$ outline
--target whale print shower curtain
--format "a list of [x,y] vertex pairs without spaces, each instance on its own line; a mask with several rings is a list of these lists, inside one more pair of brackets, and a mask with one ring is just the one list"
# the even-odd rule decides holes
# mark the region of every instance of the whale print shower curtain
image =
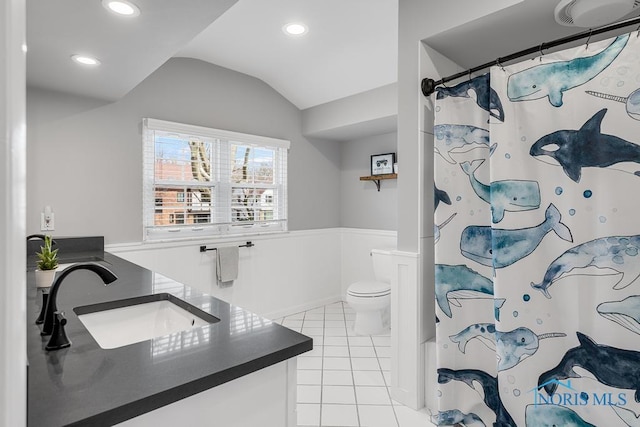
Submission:
[[640,170],[640,39],[633,33],[502,67],[493,67],[489,73],[449,87],[438,87],[435,97],[436,122],[434,127],[435,195],[435,273],[438,407],[432,409],[431,421],[437,425],[492,426],[640,426]]

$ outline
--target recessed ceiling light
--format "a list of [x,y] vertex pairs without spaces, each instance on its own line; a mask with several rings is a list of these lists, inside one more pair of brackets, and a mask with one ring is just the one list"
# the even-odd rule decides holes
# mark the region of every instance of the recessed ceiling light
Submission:
[[74,55],[70,58],[77,63],[84,65],[92,66],[96,66],[100,64],[100,61],[95,58],[84,55]]
[[102,0],[102,5],[110,11],[122,16],[133,17],[140,15],[140,9],[134,4],[128,1],[124,0]]
[[289,23],[285,25],[284,24],[283,30],[287,35],[294,36],[298,36],[306,34],[308,32],[308,28],[304,24],[300,23]]

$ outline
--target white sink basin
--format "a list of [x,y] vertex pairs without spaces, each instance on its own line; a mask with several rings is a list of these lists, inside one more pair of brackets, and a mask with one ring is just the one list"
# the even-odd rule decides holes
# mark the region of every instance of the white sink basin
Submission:
[[163,336],[202,327],[220,320],[169,294],[156,294],[148,296],[80,307],[74,309],[80,320],[102,349],[112,349],[144,341]]

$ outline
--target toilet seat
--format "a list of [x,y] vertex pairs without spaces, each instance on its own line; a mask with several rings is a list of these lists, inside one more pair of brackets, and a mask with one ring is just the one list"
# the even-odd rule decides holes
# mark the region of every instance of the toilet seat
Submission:
[[347,294],[355,297],[366,298],[370,298],[381,297],[385,296],[390,295],[391,289],[390,284],[388,283],[373,281],[361,281],[351,284],[347,290]]

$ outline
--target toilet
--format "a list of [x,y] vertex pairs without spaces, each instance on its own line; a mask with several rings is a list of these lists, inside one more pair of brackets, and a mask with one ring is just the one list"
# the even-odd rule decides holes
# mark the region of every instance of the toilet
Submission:
[[356,314],[354,325],[354,330],[357,335],[377,335],[386,331],[389,327],[389,312],[391,297],[391,255],[389,250],[371,249],[371,256],[375,278],[375,280],[367,280],[355,282],[348,287],[346,301],[352,307]]

